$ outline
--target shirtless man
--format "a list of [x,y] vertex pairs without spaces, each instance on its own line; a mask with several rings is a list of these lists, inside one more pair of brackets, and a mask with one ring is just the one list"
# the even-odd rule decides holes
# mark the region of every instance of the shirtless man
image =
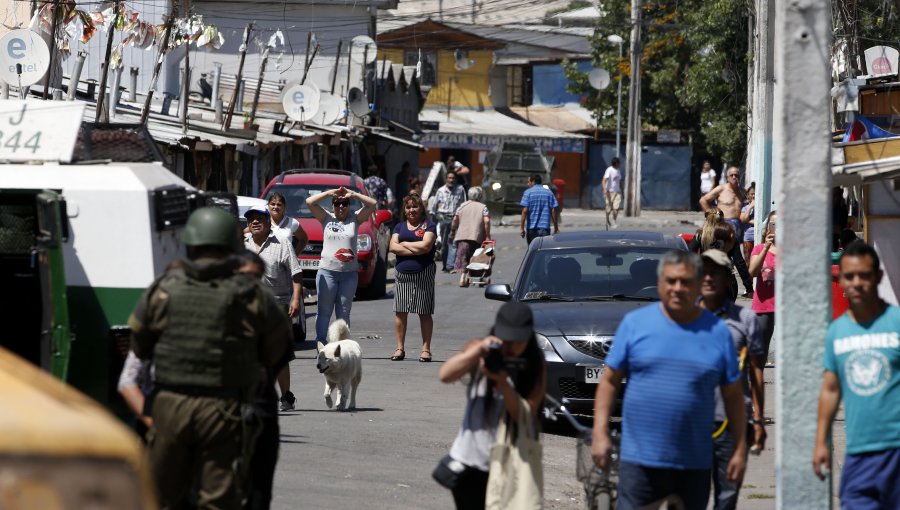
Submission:
[[[725,220],[732,224],[739,239],[742,239],[742,225],[740,219],[741,210],[744,204],[745,197],[745,193],[740,184],[740,170],[736,167],[731,166],[727,170],[726,174],[727,182],[717,186],[702,197],[699,202],[703,211],[709,210],[717,206],[723,213]],[[713,205],[714,200],[716,205]]]

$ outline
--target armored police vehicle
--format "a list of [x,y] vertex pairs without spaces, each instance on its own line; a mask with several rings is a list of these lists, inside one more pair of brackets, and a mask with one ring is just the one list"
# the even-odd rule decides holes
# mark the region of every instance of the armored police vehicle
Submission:
[[488,154],[485,159],[485,173],[482,186],[485,192],[486,203],[493,218],[498,218],[504,214],[521,210],[519,206],[523,193],[527,189],[529,176],[535,174],[541,175],[543,184],[551,187],[551,172],[554,161],[553,157],[546,156],[538,146],[520,143],[505,142]]
[[[4,322],[0,332],[0,345],[54,374],[99,401],[108,405],[116,394],[116,382],[129,345],[128,318],[143,291],[172,261],[184,255],[179,234],[189,215],[192,187],[157,162],[151,162],[63,164],[44,160],[0,165],[0,290],[0,308]],[[16,125],[22,140],[37,138],[39,146],[24,157],[38,159],[50,131],[64,132],[56,113],[53,125],[38,118],[28,123],[29,112],[54,102],[4,101],[0,103],[0,128],[6,137],[12,134],[4,124],[11,108],[19,108],[25,120]],[[102,140],[124,140],[132,149],[137,144],[156,150],[150,137],[139,127],[120,127],[112,137],[109,130],[100,135],[88,126],[81,127],[77,153],[99,155]],[[50,154],[47,159],[70,159],[75,142],[73,133],[62,158]],[[19,160],[23,157],[13,153],[7,148],[0,148],[0,160]],[[79,110],[71,129],[78,134],[82,116]]]

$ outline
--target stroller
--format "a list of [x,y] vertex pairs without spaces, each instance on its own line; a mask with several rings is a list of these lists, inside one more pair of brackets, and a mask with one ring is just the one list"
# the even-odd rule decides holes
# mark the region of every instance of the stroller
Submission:
[[476,249],[464,271],[460,275],[459,287],[467,287],[471,284],[478,286],[483,286],[490,283],[491,271],[495,256],[496,241],[483,241],[481,248]]

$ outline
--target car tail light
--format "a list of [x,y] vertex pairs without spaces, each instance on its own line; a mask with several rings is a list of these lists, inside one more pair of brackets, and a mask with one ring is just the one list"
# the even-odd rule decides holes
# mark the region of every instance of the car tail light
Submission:
[[357,238],[357,252],[366,252],[372,250],[372,240],[370,235],[364,234],[359,234]]

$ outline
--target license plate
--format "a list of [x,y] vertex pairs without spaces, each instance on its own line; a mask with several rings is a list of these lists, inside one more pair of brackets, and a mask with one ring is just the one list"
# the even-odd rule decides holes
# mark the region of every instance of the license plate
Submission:
[[601,376],[604,370],[604,367],[584,367],[584,383],[590,383],[595,384],[599,383]]
[[299,261],[301,269],[318,269],[319,267],[320,259],[300,259]]

